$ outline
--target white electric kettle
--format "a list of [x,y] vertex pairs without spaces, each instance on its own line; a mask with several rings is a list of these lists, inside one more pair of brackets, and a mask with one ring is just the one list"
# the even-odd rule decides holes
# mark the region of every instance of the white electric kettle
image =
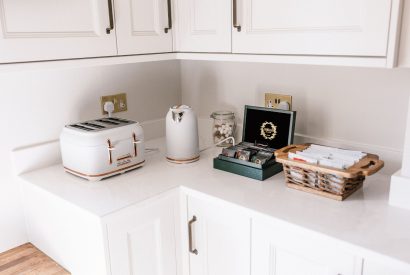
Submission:
[[199,142],[197,121],[197,117],[191,107],[184,105],[171,107],[167,114],[166,119],[166,142],[167,150],[166,157],[168,161],[180,164],[194,162],[199,160]]

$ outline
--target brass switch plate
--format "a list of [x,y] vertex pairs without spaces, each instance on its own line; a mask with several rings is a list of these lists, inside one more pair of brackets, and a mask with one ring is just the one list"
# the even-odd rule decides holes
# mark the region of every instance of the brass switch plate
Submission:
[[127,111],[127,97],[126,93],[119,93],[119,94],[104,96],[101,97],[101,108],[103,116],[109,114],[105,111],[104,110],[104,103],[110,101],[114,103],[114,109],[113,113],[122,112]]
[[286,102],[289,104],[289,110],[292,110],[292,96],[288,95],[277,94],[269,93],[265,93],[265,107],[278,108],[281,103]]

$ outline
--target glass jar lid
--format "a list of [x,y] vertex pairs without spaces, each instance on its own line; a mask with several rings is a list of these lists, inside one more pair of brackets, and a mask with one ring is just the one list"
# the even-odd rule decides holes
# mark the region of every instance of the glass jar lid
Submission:
[[216,111],[212,113],[210,117],[214,119],[234,119],[235,117],[235,116],[234,112],[230,111]]

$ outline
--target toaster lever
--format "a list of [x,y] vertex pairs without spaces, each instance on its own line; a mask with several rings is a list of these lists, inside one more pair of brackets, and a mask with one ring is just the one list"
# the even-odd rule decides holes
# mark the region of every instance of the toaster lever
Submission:
[[112,144],[110,140],[110,139],[107,140],[108,146],[109,160],[109,164],[111,165],[113,161],[112,160],[112,152],[115,148],[116,147],[112,146]]
[[137,140],[136,135],[134,132],[132,135],[133,139],[134,153],[134,157],[137,157],[138,154],[137,149],[137,144],[139,144],[143,141],[139,140]]

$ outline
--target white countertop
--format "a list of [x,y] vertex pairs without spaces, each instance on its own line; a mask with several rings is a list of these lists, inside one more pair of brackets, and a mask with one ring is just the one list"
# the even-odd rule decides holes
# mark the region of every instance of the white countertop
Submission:
[[20,177],[27,183],[33,184],[81,208],[101,217],[125,207],[142,201],[174,188],[182,186],[241,206],[246,208],[329,236],[410,264],[410,211],[388,206],[388,200],[390,177],[383,175],[376,175],[366,179],[363,189],[358,191],[343,202],[336,201],[295,190],[286,187],[283,172],[262,182],[214,169],[212,159],[221,149],[212,149],[201,153],[200,162],[184,165],[170,164],[164,159],[163,138],[147,142],[147,147],[161,147],[161,152],[147,154],[146,165],[140,169],[99,182],[89,182],[64,172],[61,164],[24,174]]

